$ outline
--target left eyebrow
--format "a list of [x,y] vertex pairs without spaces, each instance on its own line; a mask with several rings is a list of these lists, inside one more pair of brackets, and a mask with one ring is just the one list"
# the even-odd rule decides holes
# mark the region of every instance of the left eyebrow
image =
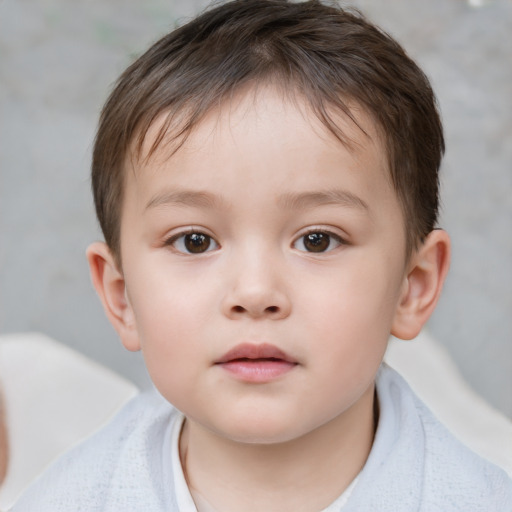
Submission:
[[320,191],[300,193],[288,193],[283,195],[279,198],[279,202],[287,209],[293,209],[297,210],[310,208],[316,206],[323,206],[332,205],[358,209],[369,211],[369,206],[362,198],[348,191],[342,190],[330,190],[326,191]]
[[191,190],[174,190],[161,193],[154,196],[146,203],[145,210],[164,205],[187,206],[202,208],[215,208],[219,202],[219,198],[216,196],[207,192]]

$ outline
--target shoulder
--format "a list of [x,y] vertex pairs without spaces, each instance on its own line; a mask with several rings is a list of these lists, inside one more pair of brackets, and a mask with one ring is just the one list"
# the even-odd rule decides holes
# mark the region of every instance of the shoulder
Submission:
[[512,510],[512,482],[504,471],[478,456],[461,443],[442,425],[412,391],[404,380],[392,369],[383,364],[377,379],[377,392],[380,410],[379,424],[372,449],[358,484],[357,506],[364,505],[378,506],[379,511],[400,511],[419,510],[427,512],[484,512]]
[[87,440],[56,461],[27,491],[13,509],[13,512],[23,511],[56,512],[81,509],[90,512],[112,510],[140,510],[136,506],[125,508],[117,500],[121,497],[134,505],[139,501],[144,502],[146,510],[160,510],[162,486],[158,484],[162,479],[161,456],[163,444],[170,425],[178,418],[179,413],[156,392],[152,391],[140,395],[131,400],[114,418],[110,423]]
[[438,504],[439,510],[463,510],[488,512],[493,511],[512,510],[512,481],[505,471],[476,454],[457,439],[434,416],[426,406],[415,397],[417,412],[421,419],[425,435],[425,449],[423,478],[425,493],[429,495],[432,503],[442,495],[442,500]]

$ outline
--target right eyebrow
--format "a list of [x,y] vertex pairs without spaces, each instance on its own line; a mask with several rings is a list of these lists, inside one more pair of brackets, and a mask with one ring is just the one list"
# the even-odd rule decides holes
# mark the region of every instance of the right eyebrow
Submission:
[[286,208],[300,210],[315,206],[332,205],[359,209],[363,211],[369,211],[369,206],[362,198],[348,191],[344,190],[334,189],[335,190],[306,192],[297,194],[293,193],[285,194],[281,196],[280,201]]
[[189,190],[172,190],[159,193],[152,197],[145,206],[145,211],[161,206],[189,206],[201,208],[207,208],[212,209],[218,206],[222,201],[216,196],[208,192]]

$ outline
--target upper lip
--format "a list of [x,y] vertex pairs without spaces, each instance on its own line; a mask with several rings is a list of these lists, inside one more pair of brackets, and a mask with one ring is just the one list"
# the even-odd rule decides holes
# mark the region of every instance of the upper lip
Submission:
[[274,345],[265,343],[259,344],[244,343],[234,347],[226,353],[214,363],[219,364],[226,363],[231,361],[243,359],[251,359],[255,360],[260,359],[277,359],[293,363],[297,362],[283,351]]

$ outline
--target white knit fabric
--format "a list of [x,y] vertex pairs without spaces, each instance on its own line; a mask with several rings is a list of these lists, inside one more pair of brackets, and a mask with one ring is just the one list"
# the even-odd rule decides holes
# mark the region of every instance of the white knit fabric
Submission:
[[0,489],[0,510],[5,510],[12,506],[31,482],[58,457],[107,424],[124,405],[137,394],[137,387],[117,374],[64,345],[39,333],[16,333],[0,335],[0,388],[4,395],[9,448],[9,461],[7,477]]
[[[343,507],[343,512],[485,512],[502,512],[512,510],[512,482],[503,471],[475,455],[461,444],[442,426],[416,397],[402,378],[393,370],[383,364],[377,379],[377,388],[380,410],[379,424],[372,450],[348,501]],[[62,458],[31,487],[14,508],[14,512],[71,512],[75,511],[98,512],[187,512],[178,508],[172,469],[169,459],[171,423],[179,420],[179,413],[154,391],[134,398],[106,428]]]

